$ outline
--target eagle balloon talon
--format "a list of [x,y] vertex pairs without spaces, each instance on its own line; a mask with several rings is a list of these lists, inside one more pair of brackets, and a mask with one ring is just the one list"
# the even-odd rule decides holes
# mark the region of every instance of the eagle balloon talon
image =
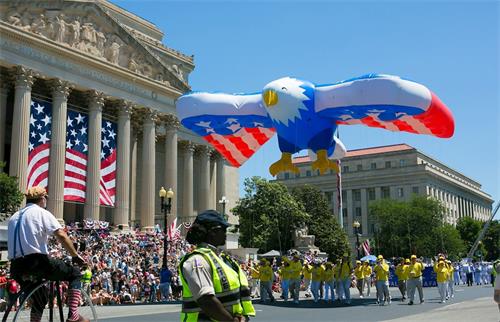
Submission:
[[299,169],[297,166],[293,165],[291,157],[291,153],[282,153],[281,159],[274,163],[270,166],[269,170],[272,176],[276,176],[279,173],[289,171],[294,173],[297,174],[301,171]]
[[317,153],[317,160],[313,162],[311,166],[313,170],[319,170],[320,174],[324,174],[328,169],[334,170],[337,174],[339,172],[339,168],[336,162],[329,159],[328,160],[327,151],[325,150],[319,150],[315,153]]

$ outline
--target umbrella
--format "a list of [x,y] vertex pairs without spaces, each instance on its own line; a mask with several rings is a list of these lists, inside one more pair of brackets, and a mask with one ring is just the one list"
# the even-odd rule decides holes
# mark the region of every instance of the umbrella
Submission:
[[365,261],[374,262],[377,260],[377,257],[373,255],[368,255],[366,256],[361,258],[361,261]]

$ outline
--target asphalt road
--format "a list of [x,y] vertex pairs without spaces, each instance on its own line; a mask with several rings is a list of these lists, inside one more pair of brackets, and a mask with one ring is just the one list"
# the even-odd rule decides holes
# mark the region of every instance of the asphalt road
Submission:
[[[251,321],[386,321],[390,320],[405,321],[451,321],[496,322],[500,321],[500,314],[496,305],[492,300],[494,289],[490,286],[479,286],[467,287],[461,286],[456,289],[455,298],[444,304],[439,303],[437,288],[424,288],[425,304],[409,306],[405,303],[400,302],[399,291],[395,288],[391,288],[391,294],[393,301],[390,306],[378,306],[373,295],[369,298],[360,299],[357,295],[357,291],[351,289],[353,297],[350,307],[338,304],[316,303],[309,299],[303,299],[298,306],[290,302],[279,301],[272,305],[254,304],[258,315]],[[98,307],[99,321],[108,322],[127,321],[149,321],[154,322],[179,321],[180,304],[154,304],[148,305]],[[471,320],[470,316],[477,316],[477,320]]]

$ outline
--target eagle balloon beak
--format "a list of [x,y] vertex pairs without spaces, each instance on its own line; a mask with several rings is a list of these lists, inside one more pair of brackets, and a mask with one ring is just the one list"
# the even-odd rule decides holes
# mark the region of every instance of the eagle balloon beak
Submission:
[[265,102],[266,106],[271,107],[277,104],[278,102],[278,97],[277,93],[273,90],[271,89],[267,89],[269,90],[264,91],[263,96],[264,104]]

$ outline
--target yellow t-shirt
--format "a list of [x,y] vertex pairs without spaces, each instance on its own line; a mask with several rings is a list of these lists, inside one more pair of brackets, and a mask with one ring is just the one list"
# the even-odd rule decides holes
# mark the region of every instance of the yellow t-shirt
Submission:
[[446,265],[448,272],[448,278],[446,279],[451,280],[453,279],[454,267],[452,265],[448,264]]
[[374,268],[374,273],[375,271],[377,281],[388,281],[389,275],[389,265],[384,262],[380,265],[376,265]]
[[345,262],[340,265],[339,279],[345,279],[349,277],[351,274],[351,270],[350,266],[348,262]]
[[282,266],[278,271],[282,280],[289,280],[291,276],[291,273],[290,266]]
[[424,269],[423,264],[419,262],[414,263],[416,264],[410,263],[408,269],[409,275],[408,273],[409,278],[416,278],[422,276],[422,272]]
[[299,262],[291,261],[293,262],[290,262],[289,270],[290,274],[290,279],[300,279],[300,277],[302,269],[302,264]]
[[370,265],[363,265],[363,269],[364,273],[363,272],[364,278],[370,277],[372,273],[372,269]]
[[259,270],[253,267],[251,269],[251,275],[252,279],[259,279],[260,274]]
[[405,281],[403,280],[408,280],[409,271],[408,270],[408,265],[402,265],[400,264],[396,267],[395,272],[395,273],[398,278],[398,280]]
[[306,279],[311,280],[312,276],[312,266],[311,266],[308,264],[307,264],[303,266],[302,273],[304,275],[304,279]]
[[355,277],[359,280],[363,279],[364,277],[364,270],[363,266],[360,265],[360,266],[355,267],[354,272]]
[[439,283],[443,283],[447,281],[448,279],[448,274],[449,272],[445,265],[440,265],[442,266],[435,265],[434,268],[435,273],[436,271],[437,277],[436,276],[438,284]]
[[259,278],[261,282],[268,282],[273,280],[273,272],[271,266],[266,265],[264,266],[260,266],[259,273]]
[[323,272],[322,280],[325,282],[332,282],[334,278],[334,272],[333,268],[325,268],[325,270]]
[[315,267],[313,267],[312,272],[312,281],[321,281],[323,277],[323,273],[324,271],[323,267],[319,266]]

